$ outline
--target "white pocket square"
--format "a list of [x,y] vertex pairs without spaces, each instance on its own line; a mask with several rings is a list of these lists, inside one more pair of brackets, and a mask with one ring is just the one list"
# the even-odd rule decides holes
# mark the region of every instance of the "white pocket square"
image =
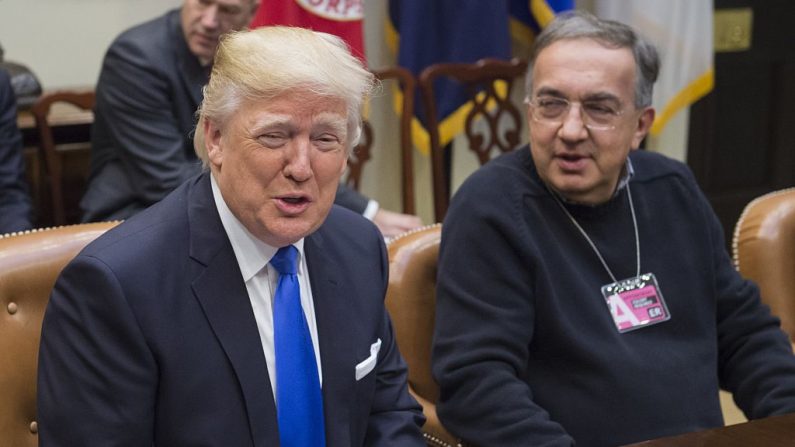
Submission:
[[380,350],[381,344],[381,339],[379,338],[376,342],[371,345],[370,350],[370,354],[368,358],[356,365],[355,370],[355,378],[357,382],[369,374],[374,368],[376,366],[378,354]]

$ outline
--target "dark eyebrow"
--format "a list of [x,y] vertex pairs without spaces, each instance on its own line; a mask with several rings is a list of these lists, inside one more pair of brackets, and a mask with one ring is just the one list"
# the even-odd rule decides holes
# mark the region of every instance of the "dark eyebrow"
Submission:
[[606,102],[604,101],[614,102],[621,105],[621,100],[615,95],[611,93],[605,92],[599,92],[587,95],[582,101],[589,102]]
[[237,14],[241,12],[243,8],[237,5],[229,5],[221,4],[220,6],[219,4],[219,9],[223,12],[229,14]]
[[[598,92],[589,94],[581,101],[588,102],[594,102],[607,101],[614,102],[618,104],[622,103],[620,99],[616,95],[609,92]],[[536,91],[536,96],[548,96],[566,99],[570,99],[564,93],[557,89],[547,87],[543,87]]]
[[543,87],[536,91],[536,96],[549,96],[561,98],[566,98],[566,95],[565,95],[560,91],[556,89],[548,87]]

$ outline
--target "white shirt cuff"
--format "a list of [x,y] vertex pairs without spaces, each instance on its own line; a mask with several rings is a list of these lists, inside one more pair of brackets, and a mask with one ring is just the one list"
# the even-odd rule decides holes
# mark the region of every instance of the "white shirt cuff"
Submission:
[[369,220],[373,219],[380,208],[380,206],[378,202],[374,200],[370,199],[368,202],[367,206],[362,214],[366,218]]

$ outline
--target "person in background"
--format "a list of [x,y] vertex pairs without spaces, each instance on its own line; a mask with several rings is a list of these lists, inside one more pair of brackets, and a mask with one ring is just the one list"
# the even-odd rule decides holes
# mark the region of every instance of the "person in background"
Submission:
[[31,203],[27,183],[25,177],[25,168],[22,150],[22,138],[17,125],[17,113],[16,102],[8,73],[0,68],[0,234],[27,230],[32,228],[31,219]]
[[383,237],[370,220],[333,204],[337,184],[361,132],[361,106],[373,90],[374,78],[337,37],[300,28],[270,27],[223,36],[200,110],[195,150],[207,169],[182,184],[161,201],[100,236],[69,263],[57,281],[43,320],[39,361],[37,414],[42,446],[102,445],[343,447],[358,446],[424,447],[420,427],[424,420],[420,407],[407,392],[407,368],[399,353],[383,301],[387,283],[388,267]]
[[454,198],[443,227],[438,274],[436,326],[432,358],[433,373],[440,386],[438,413],[442,424],[469,443],[487,446],[615,446],[723,425],[718,389],[731,390],[738,405],[751,420],[795,411],[795,357],[778,321],[761,302],[757,287],[739,276],[726,252],[721,225],[686,165],[659,154],[637,150],[653,122],[652,89],[660,67],[656,49],[628,26],[578,11],[559,15],[536,39],[526,84],[530,145],[494,160],[467,179]]
[[[92,157],[89,184],[81,202],[84,222],[125,219],[158,201],[188,178],[200,171],[200,164],[192,150],[192,138],[195,126],[195,111],[202,98],[202,88],[207,82],[220,35],[245,28],[258,8],[260,0],[185,0],[180,8],[124,32],[112,43],[105,57],[96,90],[95,121],[92,128]],[[336,202],[372,219],[386,236],[391,236],[423,224],[418,217],[393,212],[380,208],[378,203],[341,184],[338,190]]]

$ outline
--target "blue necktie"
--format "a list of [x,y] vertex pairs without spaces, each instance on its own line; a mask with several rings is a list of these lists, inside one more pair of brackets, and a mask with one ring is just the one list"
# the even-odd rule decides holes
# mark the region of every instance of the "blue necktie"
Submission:
[[273,304],[275,357],[276,363],[277,413],[281,447],[325,447],[324,419],[322,397],[316,360],[313,346],[306,319],[301,306],[300,291],[296,270],[297,249],[290,245],[279,249],[270,262],[279,273],[279,277]]

